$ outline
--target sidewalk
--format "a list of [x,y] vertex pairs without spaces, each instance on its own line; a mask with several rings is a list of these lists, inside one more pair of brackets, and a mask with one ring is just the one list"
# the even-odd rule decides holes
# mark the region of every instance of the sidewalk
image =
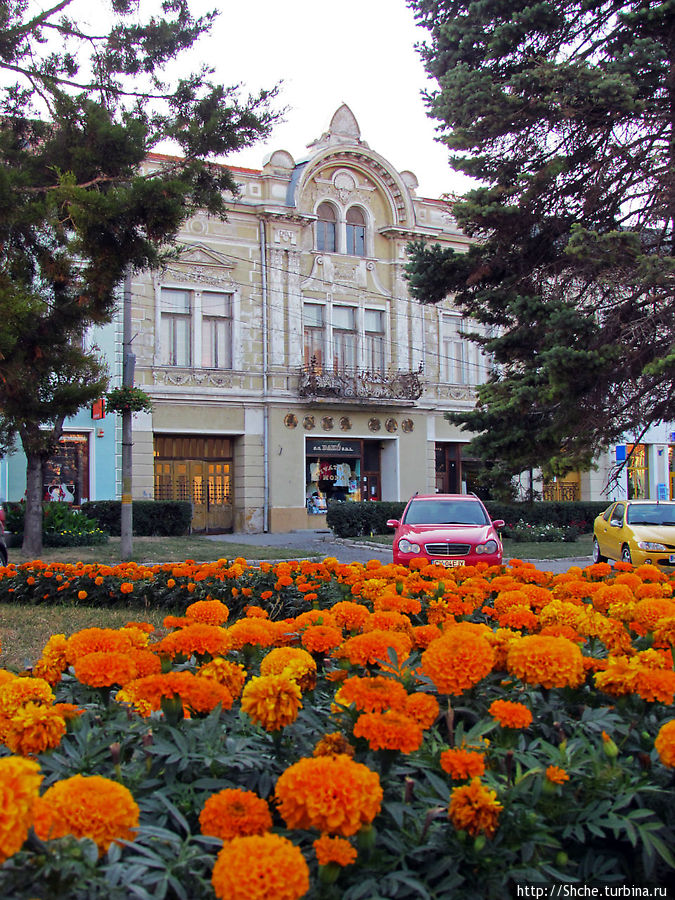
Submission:
[[[321,558],[334,557],[341,563],[359,562],[364,563],[376,558],[385,564],[392,561],[392,552],[390,547],[374,542],[352,540],[348,538],[336,538],[329,529],[308,530],[284,532],[252,534],[246,533],[236,533],[213,535],[208,536],[211,540],[225,543],[230,542],[260,547],[291,548],[305,552],[308,556]],[[543,571],[548,571],[558,574],[566,571],[573,566],[585,567],[591,564],[592,560],[590,556],[542,560],[544,559],[523,560],[531,563]]]

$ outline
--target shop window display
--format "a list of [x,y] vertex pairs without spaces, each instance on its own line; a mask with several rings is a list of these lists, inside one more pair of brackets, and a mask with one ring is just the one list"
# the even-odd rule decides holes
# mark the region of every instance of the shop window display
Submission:
[[360,459],[333,461],[317,459],[308,459],[307,466],[307,487],[306,491],[307,509],[310,514],[322,514],[326,512],[328,501],[356,501],[361,499],[360,482]]

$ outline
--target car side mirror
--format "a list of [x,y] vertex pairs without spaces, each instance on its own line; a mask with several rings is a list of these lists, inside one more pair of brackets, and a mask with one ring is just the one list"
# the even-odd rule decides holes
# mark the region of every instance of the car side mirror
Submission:
[[400,523],[400,521],[396,519],[389,519],[386,523],[388,527],[395,528],[399,527]]
[[505,521],[500,519],[492,521],[492,525],[496,528],[500,528],[504,527],[505,523]]

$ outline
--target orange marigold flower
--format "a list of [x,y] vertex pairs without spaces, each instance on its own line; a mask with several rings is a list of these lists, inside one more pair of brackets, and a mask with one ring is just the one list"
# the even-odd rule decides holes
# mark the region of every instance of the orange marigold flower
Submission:
[[208,678],[198,677],[187,671],[182,671],[151,675],[133,680],[116,693],[116,701],[131,703],[142,715],[146,715],[151,711],[160,711],[162,698],[180,698],[186,711],[198,714],[211,712],[219,704],[225,709],[230,709],[233,702],[232,695],[226,686]]
[[129,621],[122,627],[127,628],[131,628],[138,629],[148,634],[152,634],[155,630],[155,626],[150,623],[142,621]]
[[331,863],[344,867],[355,862],[357,858],[357,851],[347,839],[338,837],[331,837],[327,835],[323,835],[314,841],[313,844],[319,865],[325,866]]
[[510,647],[507,658],[507,669],[509,673],[518,677],[522,681],[529,684],[540,685],[547,688],[568,686],[577,687],[582,683],[584,676],[583,660],[579,646],[563,637],[528,635],[514,642]]
[[5,720],[5,725],[3,729],[3,741],[12,753],[24,756],[32,756],[53,749],[59,745],[66,731],[66,725],[65,720],[54,707],[28,702],[15,711],[13,715]]
[[569,781],[569,775],[564,769],[555,765],[549,765],[546,770],[545,773],[547,780],[552,783],[557,785],[561,785],[568,781]]
[[247,673],[243,666],[237,663],[224,659],[221,657],[216,657],[199,668],[195,674],[199,677],[203,677],[215,680],[226,687],[230,692],[233,698],[238,698],[242,691],[246,678]]
[[296,681],[302,692],[312,690],[316,687],[317,679],[317,665],[310,653],[300,647],[279,647],[271,650],[261,661],[260,670],[260,675],[280,674],[285,671]]
[[[269,619],[269,612],[260,606],[252,605],[246,606],[245,613],[246,617],[253,618]],[[266,591],[261,594],[261,599],[270,599],[273,595],[273,591]]]
[[274,833],[235,838],[226,844],[220,852],[213,869],[212,882],[218,900],[290,900],[298,900],[309,891],[309,868],[301,851],[286,838]]
[[55,699],[51,686],[44,679],[28,677],[16,677],[0,685],[0,716],[10,717],[22,706],[29,702],[51,706]]
[[331,612],[337,626],[343,628],[347,631],[360,631],[364,623],[368,619],[370,612],[366,606],[350,601],[341,601],[331,606]]
[[82,656],[95,652],[126,652],[133,646],[133,642],[129,634],[122,630],[118,631],[113,629],[93,627],[75,632],[67,641],[65,651],[68,663],[73,664]]
[[351,757],[355,756],[355,750],[346,737],[340,732],[333,732],[324,735],[315,746],[313,753],[313,757],[324,756],[329,756],[345,754]]
[[529,607],[519,606],[515,606],[498,615],[498,622],[501,628],[508,628],[526,630],[533,632],[538,630],[540,626],[539,618]]
[[253,646],[268,647],[272,646],[276,640],[277,631],[275,624],[266,619],[246,617],[235,622],[227,629],[228,638],[232,649],[238,650],[247,645]]
[[54,839],[70,834],[77,838],[89,838],[95,842],[101,855],[106,852],[111,843],[120,840],[133,840],[139,821],[139,808],[128,788],[119,783],[97,775],[85,777],[79,774],[70,778],[54,783],[40,799],[36,805],[35,831],[42,840]]
[[297,683],[285,671],[280,674],[255,677],[250,680],[242,692],[241,708],[254,722],[270,732],[283,728],[295,721],[302,706],[301,692]]
[[434,723],[438,717],[440,711],[437,699],[432,694],[420,692],[416,692],[407,696],[403,711],[418,722],[423,729],[430,728]]
[[267,802],[251,791],[227,788],[207,798],[199,818],[201,832],[206,835],[213,836],[225,841],[238,837],[262,834],[272,829],[272,818]]
[[440,764],[442,769],[449,774],[455,780],[463,780],[475,777],[479,777],[483,775],[485,771],[485,759],[483,754],[461,748],[452,748],[442,752],[440,756]]
[[379,712],[389,709],[402,709],[406,702],[408,695],[406,690],[400,682],[383,676],[365,677],[353,676],[344,682],[335,695],[335,703],[345,707],[354,704],[357,710],[367,712]]
[[509,701],[498,699],[491,704],[488,711],[493,718],[497,719],[502,727],[508,727],[516,729],[525,728],[529,727],[533,720],[532,712],[525,706],[519,702]]
[[38,797],[38,790],[43,777],[40,773],[40,768],[36,761],[10,756],[0,757],[0,864],[20,850],[27,837],[32,821],[33,806]]
[[304,648],[311,653],[323,654],[342,644],[343,638],[341,630],[331,625],[310,625],[301,633],[301,642]]
[[82,600],[86,599],[88,595],[86,590],[79,590],[77,594],[78,599]]
[[134,588],[133,583],[129,582],[122,582],[120,585],[120,592],[124,594],[129,594],[133,592]]
[[5,669],[0,669],[0,687],[18,676],[16,674]]
[[426,649],[432,641],[440,637],[443,634],[437,625],[429,625],[414,626],[412,630],[415,648]]
[[229,609],[225,604],[218,600],[211,599],[196,601],[188,606],[185,614],[188,619],[205,624],[218,626],[223,624],[227,619],[229,615]]
[[381,630],[383,631],[372,631],[349,638],[341,646],[335,650],[333,655],[339,658],[345,658],[355,665],[368,666],[379,665],[384,671],[391,670],[389,650],[394,651],[399,666],[407,659],[412,648],[412,641],[406,634],[399,632]]
[[675,719],[671,719],[662,725],[655,740],[655,746],[662,764],[670,768],[675,768]]
[[675,616],[675,603],[671,600],[659,597],[648,597],[639,601],[636,605],[634,611],[634,619],[647,631],[652,631],[659,620]]
[[444,694],[459,695],[476,684],[490,673],[494,664],[494,652],[488,641],[483,637],[461,626],[451,626],[440,638],[432,642],[422,654],[421,667],[424,674],[431,679],[439,692]]
[[113,685],[123,685],[137,677],[137,669],[135,664],[127,653],[98,651],[79,657],[74,666],[75,676],[81,683],[93,687],[109,687]]
[[658,669],[640,665],[636,670],[632,686],[632,690],[647,702],[661,702],[669,705],[673,703],[675,695],[675,672],[671,669]]
[[136,668],[136,678],[144,677],[148,675],[159,674],[161,671],[161,661],[157,654],[150,649],[134,648],[128,652],[128,656]]
[[463,785],[453,789],[448,812],[454,827],[458,830],[463,830],[474,836],[483,833],[490,839],[497,829],[499,817],[503,807],[497,800],[496,792],[485,787],[478,778],[473,778],[469,785]]
[[182,628],[190,624],[190,620],[185,617],[180,617],[172,615],[168,615],[164,617],[163,622],[164,627],[169,629],[174,628]]
[[285,770],[277,780],[276,793],[280,813],[289,828],[314,828],[322,832],[349,837],[371,822],[380,810],[383,794],[378,775],[363,764],[356,762],[346,755],[329,756],[325,755],[300,760]]
[[196,622],[187,625],[183,628],[167,635],[154,647],[157,653],[174,658],[178,654],[189,657],[195,654],[217,656],[226,653],[230,644],[229,631],[219,626]]
[[407,754],[419,749],[423,739],[423,732],[419,723],[399,710],[389,709],[382,712],[362,713],[355,723],[353,732],[355,737],[361,737],[365,739],[372,750],[396,750]]

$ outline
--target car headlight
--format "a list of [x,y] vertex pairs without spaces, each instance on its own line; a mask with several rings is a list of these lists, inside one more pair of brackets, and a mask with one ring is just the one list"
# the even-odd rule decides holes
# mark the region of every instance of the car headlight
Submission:
[[667,549],[667,547],[661,543],[650,541],[638,541],[638,547],[643,550],[650,551],[656,551],[665,552]]
[[494,540],[489,540],[484,544],[476,546],[475,551],[478,555],[487,554],[494,554],[498,549],[498,543]]
[[404,538],[405,539],[400,540],[398,546],[399,551],[405,553],[413,553],[417,554],[420,553],[420,545],[411,542]]

